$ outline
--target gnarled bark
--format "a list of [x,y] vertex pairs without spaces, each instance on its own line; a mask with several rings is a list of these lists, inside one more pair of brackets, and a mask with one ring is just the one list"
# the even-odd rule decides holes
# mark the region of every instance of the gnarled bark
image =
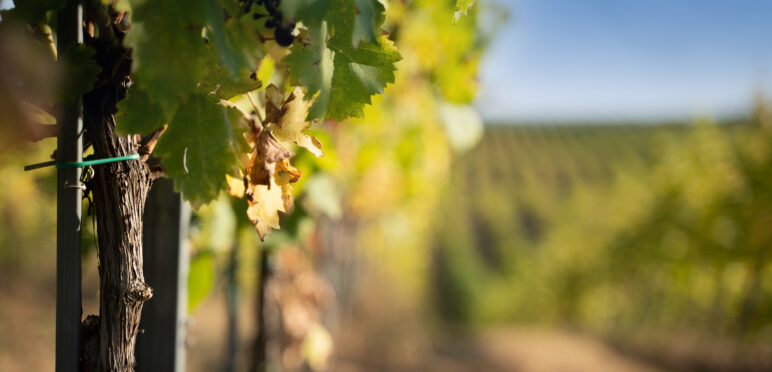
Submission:
[[[84,322],[83,337],[91,335],[91,339],[83,339],[82,369],[86,371],[133,371],[135,363],[134,351],[143,303],[152,296],[152,290],[145,282],[143,272],[142,241],[142,220],[146,198],[151,185],[150,171],[145,161],[129,160],[95,166],[94,178],[88,183],[93,194],[97,223],[98,249],[100,284],[100,313],[98,319],[92,316]],[[97,158],[119,157],[138,153],[136,139],[130,136],[117,136],[114,115],[116,102],[124,97],[130,83],[128,76],[131,62],[124,48],[116,48],[91,38],[91,46],[97,50],[96,58],[103,70],[102,81],[96,89],[84,96],[84,110],[86,137],[93,147]],[[118,71],[113,77],[105,74],[112,71]]]
[[[148,168],[145,163],[136,161],[106,164],[96,171],[92,190],[96,207],[100,285],[100,303],[98,357],[96,364],[96,371],[132,371],[135,363],[134,352],[142,304],[152,296],[152,289],[144,282],[142,251],[142,219],[146,197],[151,184]],[[94,128],[101,128],[94,139],[95,154],[100,158],[123,156],[137,152],[134,141],[128,137],[117,137],[114,131],[114,119],[110,114],[96,118],[86,118],[94,121]]]

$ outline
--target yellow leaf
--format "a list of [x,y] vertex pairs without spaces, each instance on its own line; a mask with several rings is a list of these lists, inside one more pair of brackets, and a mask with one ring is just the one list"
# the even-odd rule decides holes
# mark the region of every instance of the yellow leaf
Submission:
[[310,125],[305,119],[309,105],[303,101],[303,91],[298,88],[285,100],[282,92],[272,83],[265,89],[265,118],[261,129],[254,118],[249,118],[250,130],[246,138],[253,149],[246,160],[245,177],[241,180],[228,176],[232,196],[241,197],[246,196],[249,206],[246,213],[262,240],[274,229],[279,229],[279,212],[288,213],[292,207],[292,183],[297,182],[302,173],[289,162],[294,153],[286,148],[282,143],[293,142],[308,149],[317,156],[322,156],[321,145],[316,139],[303,133]]
[[271,229],[279,229],[279,212],[286,212],[288,208],[285,208],[286,203],[284,199],[282,189],[271,178],[271,183],[269,186],[263,185],[251,185],[246,193],[249,206],[247,210],[247,216],[253,224],[261,240],[262,241],[271,231]]
[[290,164],[289,159],[285,159],[282,161],[276,163],[275,172],[276,172],[274,177],[276,182],[282,188],[282,197],[284,202],[285,210],[287,211],[291,210],[292,202],[292,188],[291,183],[298,182],[302,172]]
[[284,184],[286,185],[281,185],[282,195],[282,199],[286,211],[290,211],[291,209],[293,200],[292,195],[292,186],[289,184]]
[[[275,168],[276,173],[281,174],[286,173],[288,177],[288,182],[293,183],[297,182],[301,176],[302,172],[293,166],[289,161],[289,159],[285,159],[276,164],[276,170]],[[283,183],[276,182],[281,185]]]
[[278,123],[282,115],[282,105],[284,101],[284,96],[280,89],[273,84],[266,87],[265,94],[266,101],[265,108],[265,113],[266,115],[264,124],[273,123]]
[[287,160],[294,154],[290,151],[286,149],[274,139],[270,132],[263,130],[258,136],[254,149],[249,159],[248,170],[249,182],[252,184],[271,185],[269,180],[274,173],[276,163]]
[[245,193],[246,188],[245,183],[243,179],[236,178],[226,174],[226,179],[229,186],[229,192],[231,196],[238,198],[243,198]]
[[270,126],[271,131],[276,139],[285,142],[294,142],[298,145],[307,149],[317,157],[323,156],[321,143],[315,138],[302,133],[310,127],[311,123],[306,121],[307,114],[311,103],[303,100],[303,90],[297,86],[281,107],[281,116],[278,120],[278,124]]

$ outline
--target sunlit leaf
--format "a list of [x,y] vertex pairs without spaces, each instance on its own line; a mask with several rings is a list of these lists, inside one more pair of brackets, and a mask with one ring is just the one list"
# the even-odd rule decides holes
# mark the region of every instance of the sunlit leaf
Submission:
[[468,11],[474,4],[476,0],[457,0],[454,12],[453,19],[454,24],[462,17],[460,16],[466,15]]
[[283,59],[290,69],[292,79],[307,88],[307,99],[315,98],[309,113],[308,120],[325,118],[339,120],[363,115],[363,105],[371,103],[370,96],[382,93],[387,83],[394,83],[395,63],[401,59],[392,42],[383,36],[375,36],[375,42],[360,42],[354,47],[354,33],[357,14],[357,9],[351,1],[341,0],[332,0],[326,16],[328,21],[309,25],[309,45],[297,43],[291,49],[292,53]]
[[251,185],[247,190],[246,195],[249,206],[247,210],[247,216],[252,222],[261,240],[262,240],[270,233],[272,229],[279,229],[279,212],[287,212],[284,201],[282,188],[271,179],[271,184],[267,186],[265,185]]
[[288,142],[293,142],[300,146],[305,148],[318,157],[323,156],[322,147],[320,142],[314,138],[304,133],[312,124],[306,120],[309,104],[303,98],[303,92],[301,88],[295,88],[282,106],[282,115],[276,124],[269,127],[272,133],[278,140]]
[[377,36],[379,32],[379,26],[383,23],[385,10],[383,5],[377,0],[356,0],[356,11],[355,26],[352,35],[352,41],[354,48],[358,47],[360,42],[377,43]]
[[182,192],[184,198],[194,203],[205,203],[215,198],[220,190],[227,189],[226,174],[231,174],[239,162],[236,154],[240,133],[236,133],[235,127],[242,116],[238,110],[224,106],[206,95],[194,94],[181,105],[170,122],[167,131],[161,136],[154,154],[160,157],[168,175],[175,180],[175,189]]

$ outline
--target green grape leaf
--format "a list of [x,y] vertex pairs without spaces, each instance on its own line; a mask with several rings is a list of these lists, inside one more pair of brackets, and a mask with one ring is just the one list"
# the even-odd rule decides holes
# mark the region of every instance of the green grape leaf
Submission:
[[377,43],[378,26],[383,23],[385,8],[378,0],[356,0],[356,13],[355,24],[352,37],[352,41],[354,48],[358,47],[360,42],[363,41],[370,43]]
[[[316,95],[307,120],[321,119],[325,118],[339,120],[349,117],[359,117],[363,115],[363,105],[371,103],[371,95],[382,93],[387,83],[394,83],[395,63],[401,59],[392,42],[383,36],[377,36],[374,43],[360,42],[357,48],[353,46],[356,12],[353,1],[347,0],[332,0],[327,15],[328,22],[308,25],[310,44],[296,43],[291,49],[291,53],[283,60],[289,67],[292,79],[307,88],[307,100]],[[334,34],[328,41],[327,34]]]
[[116,113],[117,129],[121,134],[130,134],[134,133],[145,134],[150,133],[158,128],[165,123],[164,114],[160,107],[151,101],[148,93],[141,89],[141,85],[135,83],[129,90],[126,97],[118,103],[118,112]]
[[466,15],[468,11],[474,4],[476,0],[457,0],[456,2],[455,9],[453,17],[453,22],[454,24],[460,19],[462,15]]
[[214,46],[206,45],[206,55],[204,56],[207,66],[209,66],[203,79],[198,86],[198,91],[202,93],[215,93],[219,98],[227,99],[259,88],[263,85],[258,78],[256,72],[242,67],[236,76],[231,76],[230,72],[224,67],[218,63],[218,53],[216,53]]
[[321,22],[329,6],[330,0],[283,0],[280,4],[280,9],[283,16],[287,19],[294,19],[309,24],[315,24]]
[[[210,36],[216,47],[220,64],[229,72],[231,77],[236,78],[243,68],[253,68],[254,66],[249,57],[244,51],[256,48],[250,46],[250,40],[245,41],[244,28],[240,27],[240,20],[237,18],[231,18],[226,24],[221,7],[217,0],[204,0],[206,11],[206,21],[209,26],[210,32],[206,35]],[[253,46],[257,40],[251,40]]]
[[241,9],[242,0],[219,0],[219,4],[222,8],[225,13],[227,13],[228,17],[238,17],[240,13]]
[[144,84],[142,88],[149,94],[150,99],[161,107],[167,120],[176,112],[177,106],[187,98],[190,92],[194,91],[206,67],[203,62],[204,44],[201,34],[206,14],[204,0],[178,1],[145,1],[139,4],[131,4],[134,11],[132,18],[134,23],[127,37],[127,41],[134,51],[135,76]]
[[236,130],[241,114],[238,110],[218,104],[215,97],[202,94],[193,94],[180,106],[157,145],[154,154],[160,157],[168,175],[175,180],[175,189],[182,192],[183,197],[194,204],[206,203],[216,198],[220,190],[227,188],[226,176],[238,165],[237,149],[240,145],[241,134]]
[[47,11],[58,10],[65,6],[65,0],[14,0],[14,8],[3,14],[3,18],[14,18],[31,23],[35,23],[44,22]]
[[401,59],[399,54],[390,41],[382,36],[378,36],[378,44],[361,43],[357,49],[331,48],[335,52],[334,63],[334,71],[329,106],[327,112],[327,118],[339,120],[349,117],[361,117],[363,113],[363,105],[372,103],[370,97],[375,94],[382,94],[386,84],[394,82],[395,63]]
[[326,115],[330,99],[334,66],[333,57],[334,53],[326,47],[327,23],[321,22],[313,28],[309,27],[310,47],[299,43],[294,44],[289,55],[284,58],[284,62],[289,66],[293,78],[307,88],[307,97],[311,97],[318,92],[319,93],[309,111],[307,120],[323,119]]
[[74,99],[91,90],[98,74],[101,72],[101,68],[93,58],[96,53],[94,49],[80,45],[72,45],[62,53],[59,60],[64,65],[64,73],[65,79],[61,87],[60,95],[63,101],[70,103],[74,101]]

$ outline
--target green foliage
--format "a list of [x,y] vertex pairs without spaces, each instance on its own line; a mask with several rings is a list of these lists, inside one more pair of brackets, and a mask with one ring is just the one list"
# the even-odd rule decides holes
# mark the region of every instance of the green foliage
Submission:
[[[220,63],[231,75],[231,77],[237,77],[242,71],[245,68],[249,69],[254,67],[250,60],[251,54],[249,50],[253,48],[249,39],[241,37],[240,32],[244,32],[246,29],[240,29],[241,23],[237,18],[229,19],[227,25],[222,14],[222,10],[217,0],[206,0],[203,4],[209,31],[211,29],[212,40],[216,46]],[[238,8],[238,3],[234,0],[224,0],[223,3],[231,3],[231,8]],[[211,68],[217,65],[210,62],[206,64]]]
[[169,176],[175,180],[175,189],[182,192],[185,198],[195,204],[205,203],[217,197],[220,191],[227,187],[225,176],[238,166],[237,152],[243,139],[242,132],[238,129],[240,114],[237,110],[219,104],[209,96],[201,94],[193,94],[180,106],[158,143],[155,154],[161,158]]
[[297,44],[291,48],[291,54],[284,58],[284,62],[290,67],[292,78],[307,87],[309,98],[316,94],[314,103],[309,110],[308,120],[323,119],[326,115],[329,104],[334,70],[333,52],[326,47],[326,39],[328,31],[327,22],[318,22],[309,26],[309,46]]
[[[141,89],[141,85],[135,81],[135,85],[130,90],[124,100],[118,102],[118,111],[116,115],[117,125],[118,131],[124,133],[136,133],[147,134],[159,128],[166,122],[164,114],[160,106],[159,106],[152,101],[148,93]],[[141,115],[131,113],[143,113]]]
[[[446,217],[438,235],[441,243],[438,273],[449,279],[437,283],[440,290],[439,303],[460,308],[440,308],[450,319],[474,323],[513,321],[537,321],[567,323],[596,330],[667,331],[680,328],[722,336],[759,335],[772,321],[766,307],[771,293],[768,249],[772,236],[764,229],[772,203],[768,191],[772,182],[768,169],[772,163],[772,136],[766,126],[755,123],[731,126],[700,123],[690,127],[545,127],[491,128],[480,146],[459,161],[446,200]],[[468,301],[448,301],[459,293],[466,294]]]
[[[372,24],[376,30],[383,20],[381,14],[384,8],[379,4],[370,9],[369,14],[358,14],[354,3],[346,0],[332,0],[326,15],[327,21],[316,22],[309,20],[309,46],[297,44],[292,48],[292,53],[283,60],[289,67],[292,79],[307,87],[308,91],[307,98],[318,93],[309,112],[309,120],[326,118],[340,120],[350,117],[361,117],[363,113],[363,105],[371,103],[370,96],[382,93],[386,84],[394,82],[395,63],[401,59],[391,42],[383,36],[377,36],[373,33],[372,42],[362,41],[371,39],[363,30],[365,25]],[[380,10],[379,14],[374,13],[375,8]]]
[[356,15],[354,29],[352,33],[352,40],[354,48],[358,47],[360,42],[362,41],[374,44],[378,42],[377,37],[380,25],[384,22],[384,6],[377,0],[356,0]]
[[[204,23],[206,16],[203,0],[194,1],[148,1],[132,3],[132,29],[127,36],[128,44],[133,48],[135,76],[143,85],[139,87],[147,93],[153,102],[162,108],[166,119],[171,119],[180,103],[184,101],[195,88],[197,83],[201,78],[206,67],[204,63],[205,45],[202,39],[200,25]],[[126,116],[143,114],[140,112],[127,112]]]
[[[147,0],[122,0],[111,2],[101,2],[102,6],[128,11],[130,28],[122,42],[131,50],[133,84],[124,101],[118,103],[118,130],[124,134],[138,133],[146,134],[168,125],[156,149],[168,171],[186,198],[198,204],[210,201],[228,186],[224,175],[240,178],[244,172],[235,159],[245,159],[250,149],[242,142],[242,134],[235,131],[236,111],[224,108],[240,100],[240,96],[263,87],[255,71],[270,53],[270,62],[277,62],[275,82],[298,84],[303,87],[305,99],[313,102],[306,116],[308,120],[323,119],[341,120],[363,116],[365,105],[371,104],[373,95],[382,94],[388,84],[395,82],[396,63],[402,58],[382,27],[386,20],[386,6],[380,0],[286,0],[281,2],[282,15],[270,15],[283,27],[296,23],[294,44],[288,54],[273,41],[272,28],[267,25],[264,14],[269,8],[257,4],[249,10],[238,0],[151,1]],[[98,70],[93,50],[80,47],[68,50],[61,55],[67,78],[62,87],[64,97],[75,97],[92,89]],[[4,17],[31,23],[45,31],[50,27],[45,23],[66,3],[62,0],[16,1],[16,7],[4,13]],[[474,75],[476,63],[457,73],[451,78],[467,78]],[[457,60],[459,53],[453,53],[453,66],[467,65]],[[465,41],[458,45],[467,50],[477,50]],[[405,8],[403,3],[389,4],[397,10]],[[260,110],[265,110],[264,102],[256,100]],[[443,9],[449,12],[451,6],[448,2]],[[241,105],[245,113],[253,109]],[[38,42],[46,42],[44,33]],[[436,80],[441,82],[447,79],[438,76]],[[285,194],[291,186],[284,184]]]
[[198,91],[202,93],[214,93],[219,97],[223,99],[229,99],[246,92],[252,91],[261,87],[262,83],[253,72],[253,71],[245,67],[240,67],[235,74],[228,69],[218,64],[218,55],[214,50],[213,46],[206,47],[205,63],[208,67],[205,73],[203,80],[199,82]]
[[456,23],[460,19],[462,15],[466,15],[468,11],[474,4],[476,0],[456,0],[455,11],[453,17],[453,23]]
[[[125,133],[147,133],[167,122],[169,127],[163,135],[156,151],[186,199],[205,204],[227,186],[225,174],[238,177],[236,158],[243,153],[234,143],[241,140],[241,134],[232,131],[237,116],[215,114],[225,110],[214,97],[230,99],[262,87],[254,72],[272,43],[264,43],[265,22],[253,20],[254,9],[244,15],[237,1],[196,0],[192,2],[172,1],[163,2],[131,1],[133,28],[127,37],[128,44],[133,47],[135,59],[134,85],[125,101],[119,104],[119,129]],[[305,86],[307,99],[315,100],[307,115],[309,120],[329,118],[339,120],[363,114],[363,105],[371,103],[371,95],[382,93],[387,83],[394,82],[395,63],[401,58],[389,40],[379,34],[385,9],[377,0],[288,0],[281,3],[284,18],[302,21],[306,28],[301,34],[308,38],[307,44],[297,39],[284,61],[294,82]]]
[[385,37],[379,37],[377,44],[360,43],[359,47],[355,49],[343,44],[336,44],[334,37],[330,42],[330,49],[333,54],[334,71],[329,91],[323,89],[320,94],[329,95],[329,104],[326,117],[338,120],[349,117],[361,117],[363,113],[362,105],[371,103],[370,97],[375,94],[382,94],[386,84],[394,81],[394,63],[400,59],[399,55]]
[[311,25],[321,22],[324,18],[330,4],[330,0],[283,0],[280,5],[282,13],[289,19],[295,19]]

